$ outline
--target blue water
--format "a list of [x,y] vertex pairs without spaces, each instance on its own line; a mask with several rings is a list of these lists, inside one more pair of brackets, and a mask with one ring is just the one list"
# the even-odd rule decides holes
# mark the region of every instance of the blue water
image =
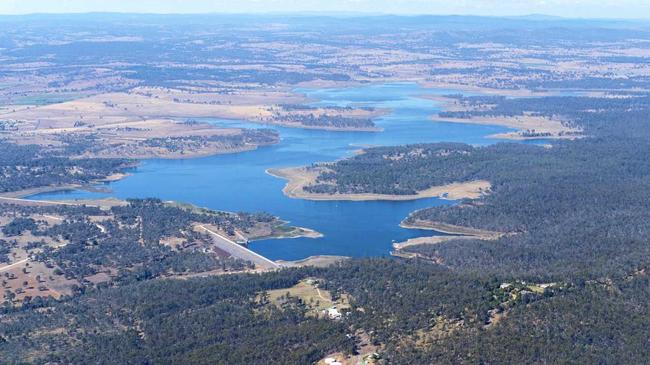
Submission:
[[[436,102],[418,97],[425,94],[448,94],[456,91],[422,89],[414,84],[390,84],[343,89],[299,90],[320,105],[369,106],[392,109],[391,113],[375,121],[384,132],[334,132],[274,127],[282,136],[279,144],[249,152],[185,160],[165,160],[155,159],[143,161],[130,177],[107,185],[111,193],[76,191],[41,194],[31,198],[38,199],[87,199],[107,197],[128,198],[158,197],[164,200],[182,201],[217,210],[236,211],[265,211],[290,221],[292,225],[307,227],[323,233],[325,237],[317,239],[301,238],[257,241],[250,244],[251,249],[272,259],[294,260],[314,255],[380,256],[389,254],[392,242],[432,234],[433,232],[401,229],[398,225],[410,212],[422,208],[453,203],[433,198],[404,202],[371,201],[367,202],[306,201],[287,198],[281,193],[286,181],[265,174],[267,168],[301,166],[323,161],[333,161],[353,154],[360,146],[375,145],[394,145],[426,142],[453,141],[480,145],[494,143],[487,135],[509,131],[501,127],[432,122],[430,118],[439,110]],[[239,121],[213,119],[209,121],[218,125],[257,128],[262,126]]]

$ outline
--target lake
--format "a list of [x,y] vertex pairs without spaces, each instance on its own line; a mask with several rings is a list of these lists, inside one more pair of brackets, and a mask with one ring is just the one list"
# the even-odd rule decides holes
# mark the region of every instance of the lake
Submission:
[[[497,142],[485,136],[510,130],[504,127],[435,122],[430,118],[440,110],[438,102],[418,97],[427,94],[441,95],[459,92],[452,90],[436,90],[424,89],[415,84],[399,83],[339,89],[298,89],[319,105],[358,106],[389,108],[392,112],[374,121],[384,132],[336,132],[274,127],[282,136],[279,144],[248,152],[184,160],[144,160],[129,178],[106,185],[112,193],[87,192],[82,190],[41,194],[30,197],[34,199],[90,199],[112,197],[124,199],[153,197],[190,203],[217,210],[234,211],[265,211],[278,216],[294,225],[314,229],[324,234],[323,238],[315,239],[301,238],[252,241],[249,248],[271,259],[294,260],[316,255],[338,255],[358,257],[388,255],[393,241],[402,241],[415,237],[435,234],[430,231],[400,229],[399,224],[411,211],[428,207],[454,203],[434,198],[400,202],[380,201],[359,202],[309,201],[290,199],[281,193],[286,181],[265,174],[267,168],[303,166],[318,162],[332,161],[353,155],[361,146],[388,145],[449,141],[483,145]],[[238,121],[213,119],[209,122],[222,126],[240,126],[252,128],[269,128],[265,126]]]

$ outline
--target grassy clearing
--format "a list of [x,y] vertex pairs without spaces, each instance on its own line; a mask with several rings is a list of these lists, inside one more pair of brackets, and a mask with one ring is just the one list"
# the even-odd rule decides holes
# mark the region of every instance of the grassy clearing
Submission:
[[329,291],[319,288],[319,281],[315,279],[307,279],[300,282],[293,287],[268,291],[268,302],[280,308],[287,302],[287,296],[300,299],[307,307],[312,314],[317,315],[321,315],[326,310],[335,306],[338,310],[350,309],[349,297],[346,293],[339,298],[334,299]]

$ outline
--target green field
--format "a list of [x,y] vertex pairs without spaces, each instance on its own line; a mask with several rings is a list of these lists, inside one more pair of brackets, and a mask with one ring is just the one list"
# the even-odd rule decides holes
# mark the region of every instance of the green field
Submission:
[[[12,100],[12,104],[17,105],[37,105],[37,106],[53,104],[65,102],[77,99],[86,96],[85,94],[77,93],[71,93],[61,94],[57,93],[55,94],[40,94],[21,97],[16,99]],[[3,85],[0,85],[1,90]]]

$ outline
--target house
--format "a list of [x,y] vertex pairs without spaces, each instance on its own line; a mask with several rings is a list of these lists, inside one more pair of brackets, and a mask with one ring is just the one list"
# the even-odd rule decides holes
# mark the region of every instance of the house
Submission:
[[332,358],[326,358],[325,360],[324,358],[324,363],[328,365],[342,365],[340,361],[339,363],[336,359]]
[[328,311],[327,312],[328,318],[332,320],[336,320],[341,319],[342,315],[335,306],[332,307],[326,310]]

